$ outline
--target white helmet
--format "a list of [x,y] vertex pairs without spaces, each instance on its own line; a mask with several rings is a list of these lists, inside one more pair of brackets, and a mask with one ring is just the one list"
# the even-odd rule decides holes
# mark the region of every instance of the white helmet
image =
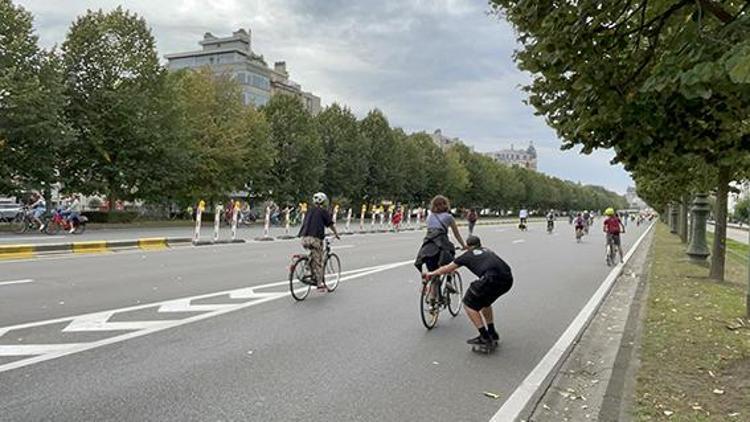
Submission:
[[322,205],[328,201],[328,198],[326,194],[322,192],[318,192],[313,195],[313,203],[317,205]]

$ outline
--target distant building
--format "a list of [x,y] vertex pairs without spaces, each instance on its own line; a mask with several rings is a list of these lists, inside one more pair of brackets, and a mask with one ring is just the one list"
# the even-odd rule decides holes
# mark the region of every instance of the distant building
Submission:
[[635,187],[628,187],[626,191],[625,198],[628,202],[629,208],[634,209],[645,209],[648,205],[637,195]]
[[444,151],[452,146],[461,144],[463,146],[463,142],[457,137],[451,138],[446,136],[442,134],[442,129],[436,129],[433,134],[430,135],[434,143]]
[[229,74],[242,85],[244,103],[249,105],[262,106],[268,102],[272,95],[278,94],[295,96],[300,99],[307,110],[314,115],[318,114],[321,110],[321,99],[310,92],[303,91],[299,84],[289,79],[285,62],[276,62],[273,69],[269,67],[262,55],[257,54],[252,51],[250,30],[240,29],[228,37],[219,38],[208,32],[204,34],[203,40],[199,42],[203,50],[169,54],[165,56],[170,70],[177,70],[187,68],[193,69],[208,67],[218,74]]
[[530,142],[529,147],[525,149],[516,149],[511,144],[511,148],[493,152],[486,153],[486,155],[492,158],[496,161],[511,166],[517,166],[529,169],[535,171],[537,170],[537,153],[533,144],[533,142]]

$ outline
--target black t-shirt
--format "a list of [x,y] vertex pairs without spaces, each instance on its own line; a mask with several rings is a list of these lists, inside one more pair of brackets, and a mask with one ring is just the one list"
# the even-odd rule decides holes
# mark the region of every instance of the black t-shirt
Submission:
[[301,237],[305,237],[309,236],[324,239],[325,235],[325,228],[333,225],[332,217],[326,209],[319,207],[311,207],[306,215],[298,236]]
[[491,275],[504,278],[512,276],[511,270],[509,266],[491,250],[484,248],[479,248],[467,251],[455,259],[454,263],[459,266],[463,266],[467,268],[478,277],[487,275]]

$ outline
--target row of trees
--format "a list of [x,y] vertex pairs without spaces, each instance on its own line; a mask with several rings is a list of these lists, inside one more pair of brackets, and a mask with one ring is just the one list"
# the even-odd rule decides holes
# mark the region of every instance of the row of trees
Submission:
[[746,180],[750,161],[750,25],[749,2],[704,0],[639,0],[624,2],[608,2],[491,0],[495,11],[505,16],[517,29],[522,48],[516,55],[519,66],[535,75],[527,89],[532,103],[570,148],[578,144],[587,152],[597,148],[612,148],[617,158],[635,177],[639,196],[662,213],[669,202],[681,201],[698,192],[714,191],[716,225],[710,276],[721,281],[724,276],[727,200],[731,181]]
[[65,191],[107,195],[110,201],[136,199],[165,204],[190,204],[198,199],[219,200],[230,192],[243,190],[281,202],[294,202],[309,198],[314,191],[323,190],[340,202],[378,201],[384,199],[421,204],[437,193],[447,194],[456,205],[512,209],[517,207],[571,209],[598,209],[625,206],[623,198],[599,187],[583,186],[519,168],[506,167],[461,145],[442,151],[426,133],[407,133],[391,126],[383,113],[375,109],[360,121],[347,107],[334,104],[313,117],[296,98],[277,94],[261,109],[243,105],[241,87],[230,76],[214,74],[211,70],[167,72],[159,62],[153,37],[144,19],[119,8],[110,12],[90,11],[73,22],[60,51],[44,51],[37,46],[30,14],[8,0],[0,0],[0,159],[0,195],[61,183]]

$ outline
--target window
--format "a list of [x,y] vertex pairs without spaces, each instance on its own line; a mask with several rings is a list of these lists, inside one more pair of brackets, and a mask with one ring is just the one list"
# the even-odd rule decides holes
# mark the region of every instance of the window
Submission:
[[265,90],[270,90],[270,82],[268,78],[257,74],[252,74],[252,81],[250,81],[250,75],[248,75],[248,82],[253,86],[260,89]]

